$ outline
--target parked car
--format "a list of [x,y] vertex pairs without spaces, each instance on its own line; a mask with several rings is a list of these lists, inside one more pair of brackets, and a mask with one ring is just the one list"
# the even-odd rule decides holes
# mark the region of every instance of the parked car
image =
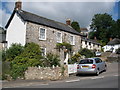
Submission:
[[79,64],[77,66],[77,75],[80,74],[94,74],[98,75],[101,73],[99,72],[106,71],[107,67],[107,63],[106,65],[105,61],[103,61],[99,58],[86,58],[88,59],[84,59],[80,60]]
[[99,57],[99,55],[100,57],[102,53],[98,51],[94,53],[96,54],[95,55]]

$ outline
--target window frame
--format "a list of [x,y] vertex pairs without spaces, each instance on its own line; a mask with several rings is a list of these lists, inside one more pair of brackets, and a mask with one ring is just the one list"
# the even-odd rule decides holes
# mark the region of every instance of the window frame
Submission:
[[[41,27],[39,29],[39,40],[47,40],[46,39],[46,29]],[[44,29],[45,31],[45,38],[43,39],[43,37],[42,39],[40,35],[41,33],[41,29]]]
[[[56,35],[57,43],[62,43],[62,36],[62,32],[57,32]],[[60,41],[58,40],[59,36],[58,38],[58,33],[60,33],[61,34],[60,37]]]
[[[74,35],[70,35],[69,40],[71,45],[75,45],[75,36]],[[71,37],[73,37],[73,42],[71,42]]]

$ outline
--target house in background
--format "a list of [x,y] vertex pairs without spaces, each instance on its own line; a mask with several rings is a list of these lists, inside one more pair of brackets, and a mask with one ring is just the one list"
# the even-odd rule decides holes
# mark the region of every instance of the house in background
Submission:
[[0,29],[0,50],[5,50],[6,48],[6,43],[7,45],[6,38],[6,32],[1,26]]
[[118,48],[120,48],[120,39],[116,38],[112,39],[114,40],[111,40],[107,43],[108,44],[103,47],[104,51],[105,52],[109,51],[115,53]]
[[87,38],[88,34],[88,29],[86,28],[80,28],[81,34],[82,35],[86,36]]
[[101,44],[99,43],[95,40],[89,39],[85,37],[81,37],[81,48],[86,48],[90,50],[101,51]]
[[81,44],[81,34],[74,30],[70,25],[70,23],[71,23],[69,19],[66,20],[66,24],[54,21],[55,20],[51,20],[44,17],[33,14],[34,13],[27,12],[21,9],[22,7],[22,2],[19,1],[15,3],[15,8],[8,22],[7,21],[6,30],[7,28],[6,40],[8,45],[7,46],[8,49],[10,47],[12,43],[19,43],[24,46],[27,43],[33,42],[41,46],[42,51],[42,55],[46,55],[48,53],[58,54],[60,56],[61,64],[67,63],[68,57],[70,57],[71,54],[70,54],[64,50],[60,50],[60,51],[56,49],[56,45],[57,43],[61,43],[66,42],[72,45],[73,49],[71,53],[77,53],[80,48]]

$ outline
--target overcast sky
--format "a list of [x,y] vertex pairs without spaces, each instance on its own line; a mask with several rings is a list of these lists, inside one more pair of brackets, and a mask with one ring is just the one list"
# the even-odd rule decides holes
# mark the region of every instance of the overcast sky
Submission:
[[[109,2],[106,0],[102,0],[102,2],[22,2],[22,9],[26,11],[31,12],[33,13],[47,18],[50,19],[64,23],[65,23],[66,19],[69,18],[72,20],[70,21],[78,21],[80,26],[83,27],[88,27],[90,24],[91,20],[94,15],[94,14],[101,13],[107,13],[111,15],[112,15],[113,19],[115,19],[115,21],[118,17],[118,10],[117,3],[118,5],[117,1],[115,2]],[[13,11],[14,7],[14,3],[16,2],[10,2],[6,1],[8,2],[0,2],[0,6],[1,6],[0,10],[0,14],[2,14],[1,18],[0,16],[0,21],[3,21],[0,24],[0,26],[4,27],[8,20],[10,16]]]

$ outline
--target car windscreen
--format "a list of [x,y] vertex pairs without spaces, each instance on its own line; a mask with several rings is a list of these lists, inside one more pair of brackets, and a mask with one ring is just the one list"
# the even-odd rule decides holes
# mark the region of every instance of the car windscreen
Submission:
[[78,64],[93,64],[93,60],[89,59],[83,59],[85,60],[80,60],[80,63]]

